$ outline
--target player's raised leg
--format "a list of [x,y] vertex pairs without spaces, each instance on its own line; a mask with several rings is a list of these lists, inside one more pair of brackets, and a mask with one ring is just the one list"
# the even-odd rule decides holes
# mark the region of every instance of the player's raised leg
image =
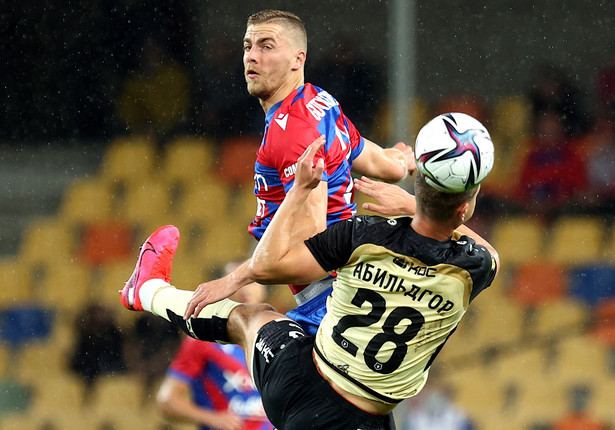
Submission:
[[[200,340],[224,343],[232,342],[242,346],[250,352],[256,332],[264,322],[283,316],[276,312],[268,305],[246,305],[227,299],[206,306],[196,318],[192,317],[184,320],[183,316],[188,303],[193,295],[193,291],[176,289],[170,282],[173,259],[179,243],[179,230],[174,226],[169,225],[160,228],[150,235],[141,247],[136,266],[133,273],[120,292],[120,300],[127,309],[139,311],[147,311],[164,318],[179,327],[190,336]],[[237,308],[241,308],[235,314],[229,325],[229,317],[232,311]]]

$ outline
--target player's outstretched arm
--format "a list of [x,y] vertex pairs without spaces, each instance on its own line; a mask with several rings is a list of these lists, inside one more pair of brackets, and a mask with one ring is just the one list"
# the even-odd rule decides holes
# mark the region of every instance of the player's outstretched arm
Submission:
[[359,174],[389,182],[397,182],[406,178],[408,174],[412,174],[416,168],[416,162],[412,147],[406,145],[402,142],[398,142],[394,147],[390,148],[384,149],[368,139],[364,139],[365,142],[363,150],[360,154],[353,162],[352,171]]
[[293,185],[256,248],[252,258],[224,277],[199,285],[188,303],[184,315],[185,319],[198,316],[202,309],[207,305],[228,297],[242,287],[254,281],[265,284],[286,283],[307,283],[324,278],[328,274],[318,263],[303,242],[297,244],[293,235],[304,216],[306,202],[312,190],[319,186],[324,168],[324,160],[320,159],[313,167],[314,156],[325,143],[324,137],[320,137],[312,143],[298,161],[296,177]]
[[218,411],[201,407],[192,400],[192,394],[190,385],[186,382],[174,377],[166,376],[163,381],[157,395],[157,407],[160,412],[167,420],[180,422],[187,421],[213,428],[225,430],[239,430],[245,427],[242,419],[236,415],[228,411]]
[[363,203],[362,208],[387,216],[412,215],[416,212],[416,202],[415,197],[396,185],[371,180],[365,176],[360,179],[355,181],[355,189],[369,197],[376,199],[380,203]]

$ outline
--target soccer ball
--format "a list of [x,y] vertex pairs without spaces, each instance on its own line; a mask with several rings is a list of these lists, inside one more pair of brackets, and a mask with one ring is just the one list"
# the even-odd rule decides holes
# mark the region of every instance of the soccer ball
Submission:
[[440,191],[452,193],[466,191],[480,184],[486,177],[492,168],[494,160],[494,147],[489,133],[481,123],[469,115],[461,113],[447,113],[438,116],[430,121],[419,131],[415,145],[415,153],[419,172],[425,179],[428,184]]

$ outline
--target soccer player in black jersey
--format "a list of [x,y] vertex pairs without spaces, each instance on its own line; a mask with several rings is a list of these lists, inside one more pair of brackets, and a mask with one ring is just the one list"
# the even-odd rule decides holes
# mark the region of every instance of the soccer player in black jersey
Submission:
[[[387,218],[375,216],[361,216],[337,223],[301,244],[291,247],[290,234],[306,215],[302,204],[319,182],[324,168],[323,161],[313,159],[325,141],[319,137],[299,159],[295,182],[244,270],[212,282],[212,286],[234,284],[239,287],[255,280],[262,283],[308,283],[336,271],[337,277],[327,305],[327,313],[315,337],[308,336],[296,322],[278,313],[267,304],[249,305],[236,303],[227,299],[214,303],[206,296],[193,296],[193,292],[176,289],[169,284],[172,260],[180,236],[174,226],[163,227],[152,234],[142,248],[135,271],[129,282],[146,309],[180,326],[186,333],[200,340],[237,343],[242,346],[269,419],[279,429],[393,429],[394,424],[391,412],[399,402],[418,393],[426,382],[430,366],[454,330],[473,299],[494,280],[499,265],[498,254],[484,239],[462,224],[472,216],[479,187],[460,193],[442,193],[429,186],[418,173],[415,182],[416,202],[410,194],[391,192],[380,201],[409,213],[410,217]],[[363,189],[378,189],[374,183],[363,182]]]

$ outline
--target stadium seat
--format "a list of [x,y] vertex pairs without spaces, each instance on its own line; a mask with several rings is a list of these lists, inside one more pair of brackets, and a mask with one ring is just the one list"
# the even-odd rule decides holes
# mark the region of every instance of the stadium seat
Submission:
[[90,267],[105,265],[126,259],[133,255],[134,247],[134,232],[130,224],[126,222],[118,220],[107,220],[109,221],[88,224],[85,228],[83,238],[80,245],[79,254],[82,263]]
[[121,181],[127,182],[149,176],[153,173],[155,165],[156,149],[155,144],[146,138],[135,136],[128,137],[118,138],[111,142],[105,151],[102,164],[100,170],[100,177],[108,181],[115,182]]
[[67,372],[60,374],[44,372],[44,368],[40,368],[40,376],[34,387],[32,410],[35,415],[40,416],[45,416],[54,421],[63,415],[70,416],[74,413],[85,413],[82,409],[84,390],[83,382],[75,376]]
[[523,216],[500,219],[495,222],[490,236],[492,244],[498,251],[501,261],[503,267],[524,263],[532,261],[541,256],[543,245],[543,240],[544,226],[541,221],[536,218]]
[[207,180],[212,174],[212,170],[217,158],[216,148],[211,140],[205,138],[192,136],[183,136],[175,139],[167,144],[165,148],[163,161],[160,174],[164,177],[166,181],[172,183],[178,180],[186,184],[196,183]]
[[530,134],[532,125],[531,109],[529,100],[523,95],[519,94],[513,94],[511,95],[505,95],[498,98],[492,111],[492,127],[490,127],[490,134],[503,136],[509,141],[517,141],[525,138]]
[[484,103],[479,96],[473,94],[466,93],[462,94],[453,94],[442,97],[438,103],[436,115],[452,112],[457,112],[464,113],[473,117],[482,123],[484,123],[486,119],[486,111]]
[[110,218],[113,200],[111,190],[111,185],[97,177],[92,177],[73,181],[64,195],[61,204],[58,216],[67,223],[77,223],[96,222]]
[[28,272],[28,265],[23,263],[18,258],[7,257],[0,260],[0,285],[4,286],[0,290],[0,309],[11,307],[24,303],[32,298],[31,276]]
[[569,271],[569,294],[574,297],[587,304],[593,306],[603,300],[607,300],[615,297],[615,267],[608,265],[589,265],[575,268]]
[[32,341],[42,340],[50,336],[53,323],[53,314],[42,306],[22,304],[14,307],[4,309],[0,311],[0,340],[9,346],[14,350],[21,348],[26,342]]
[[234,187],[243,184],[249,184],[253,183],[254,171],[254,164],[256,160],[256,154],[261,142],[261,137],[245,136],[225,139],[221,144],[218,171],[220,179],[229,186]]
[[536,308],[536,313],[533,322],[533,335],[537,335],[543,338],[552,338],[565,335],[571,335],[577,333],[582,333],[587,326],[590,313],[587,307],[582,303],[572,298],[566,296],[558,299],[545,302]]
[[535,306],[546,302],[550,302],[561,298],[565,293],[567,289],[567,274],[564,268],[558,264],[553,263],[549,261],[540,260],[519,264],[513,271],[510,290],[512,298],[519,304]]
[[19,250],[19,257],[21,261],[32,263],[47,262],[53,262],[57,264],[61,261],[67,261],[75,254],[75,232],[70,228],[69,224],[58,218],[45,218],[31,223],[27,226],[23,234]]
[[224,264],[237,259],[244,258],[247,254],[251,238],[246,231],[246,226],[235,223],[226,218],[221,218],[215,223],[211,222],[203,223],[196,221],[178,224],[182,237],[177,253],[178,260],[187,254],[193,259],[199,259],[209,266]]
[[229,211],[231,203],[231,195],[228,186],[217,180],[211,180],[205,183],[193,184],[185,189],[183,203],[178,210],[178,222],[185,223],[197,222],[210,223],[215,223],[230,216]]
[[602,219],[595,217],[565,216],[556,220],[551,229],[545,256],[549,259],[557,263],[573,267],[586,264],[598,264],[602,259],[605,225]]
[[608,354],[606,348],[598,342],[593,337],[586,335],[573,335],[575,336],[565,337],[558,343],[556,348],[557,354],[556,366],[554,375],[559,382],[563,384],[569,384],[581,382],[598,383],[609,377],[609,373]]
[[609,298],[611,299],[604,300],[598,303],[593,310],[592,314],[593,326],[591,329],[592,335],[603,344],[612,349],[615,350],[615,298]]
[[95,412],[100,415],[111,416],[115,416],[120,411],[124,410],[128,411],[140,409],[143,399],[143,383],[138,375],[117,374],[119,375],[101,376],[96,382],[92,399]]
[[169,214],[171,185],[164,177],[160,176],[155,178],[142,179],[131,181],[125,188],[121,201],[116,206],[115,216],[134,224],[139,224],[151,219],[161,219]]
[[70,263],[60,267],[52,265],[48,265],[42,266],[42,270],[45,272],[39,288],[36,288],[33,294],[33,298],[40,303],[44,303],[46,307],[56,311],[67,312],[71,312],[79,309],[81,305],[91,298],[90,283],[90,270],[82,264]]

